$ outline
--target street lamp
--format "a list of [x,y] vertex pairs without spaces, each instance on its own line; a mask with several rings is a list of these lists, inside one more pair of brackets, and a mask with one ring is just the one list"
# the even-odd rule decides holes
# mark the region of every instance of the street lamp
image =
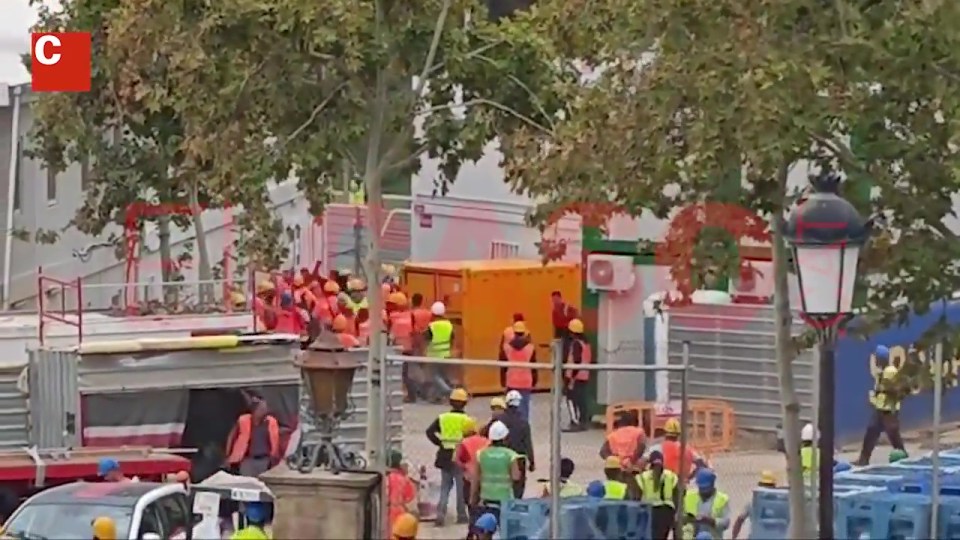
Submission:
[[833,539],[833,474],[835,430],[835,346],[837,325],[852,312],[858,260],[870,232],[870,223],[862,217],[851,203],[838,195],[840,179],[836,174],[826,173],[809,179],[815,191],[793,211],[786,225],[786,237],[792,249],[800,291],[801,309],[804,319],[817,331],[820,349],[819,396],[818,412],[820,437],[818,463],[819,502],[818,511],[820,539]]

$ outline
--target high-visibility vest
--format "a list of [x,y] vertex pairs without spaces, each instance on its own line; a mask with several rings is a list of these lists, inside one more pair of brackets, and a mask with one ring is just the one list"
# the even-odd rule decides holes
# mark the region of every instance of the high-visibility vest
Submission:
[[[506,371],[506,385],[508,389],[525,390],[531,390],[533,387],[533,374],[531,369],[511,368],[508,367]],[[530,363],[534,355],[535,349],[533,345],[529,343],[519,350],[507,344],[502,347],[508,363]]]
[[627,491],[627,484],[622,482],[608,480],[604,482],[605,493],[604,498],[606,499],[621,500],[625,499]]
[[352,334],[348,332],[339,332],[336,334],[339,343],[342,347],[347,348],[356,348],[362,346],[358,338]]
[[466,413],[457,411],[449,411],[438,416],[439,422],[440,432],[439,436],[442,448],[449,450],[454,450],[463,439],[464,426],[470,418]]
[[633,459],[637,452],[640,440],[645,437],[645,433],[642,428],[635,426],[625,426],[616,429],[608,435],[606,439],[612,454],[624,460],[629,459]]
[[453,327],[452,323],[448,320],[444,319],[439,319],[430,323],[429,327],[431,334],[431,340],[427,347],[427,351],[426,356],[436,358],[449,358],[451,354]]
[[695,466],[696,453],[689,443],[686,448],[686,455],[684,461],[684,465],[686,470],[682,475],[680,469],[680,442],[673,440],[665,440],[660,444],[664,460],[664,468],[673,472],[683,478],[689,478]]
[[251,525],[232,533],[234,534],[229,538],[232,540],[271,540],[271,537],[261,526]]
[[677,475],[668,469],[663,469],[658,483],[655,478],[653,470],[647,470],[637,475],[636,476],[642,490],[642,501],[648,503],[652,506],[665,506],[675,507],[673,496],[679,480]]
[[[685,491],[683,503],[683,513],[695,516],[699,515],[699,507],[702,501],[699,492],[695,490]],[[728,495],[717,490],[712,497],[711,516],[715,519],[719,519],[727,505],[729,500]],[[720,533],[716,528],[698,524],[692,527],[688,526],[684,526],[685,540],[688,535],[691,540],[697,532],[704,531],[708,532],[715,538],[721,538]]]
[[505,446],[490,446],[478,452],[477,460],[480,477],[480,500],[503,502],[514,499],[513,485],[511,475],[511,470],[514,461],[518,459],[518,454]]
[[414,332],[421,333],[425,332],[429,326],[432,320],[432,315],[429,309],[422,308],[414,308],[412,311],[414,328]]
[[390,335],[396,346],[400,347],[401,351],[406,352],[412,351],[413,345],[412,336],[414,327],[413,322],[412,313],[406,309],[401,311],[394,311],[389,314],[390,324]]
[[331,313],[334,318],[339,312],[339,301],[338,296],[334,294],[329,294],[331,295],[326,295],[327,305]]
[[334,316],[329,301],[329,297],[317,296],[317,299],[313,306],[313,316],[322,322],[330,324]]
[[809,478],[810,474],[818,469],[819,455],[818,449],[811,446],[803,446],[800,451],[801,455],[801,464],[804,477]]
[[489,439],[478,434],[467,437],[460,443],[466,452],[468,457],[468,462],[463,464],[468,471],[475,461],[479,452],[490,445]]
[[368,299],[365,297],[358,302],[348,297],[346,300],[346,305],[349,310],[355,315],[362,309],[369,309]]
[[390,471],[387,477],[388,507],[389,522],[392,523],[402,514],[406,513],[406,507],[411,501],[407,497],[411,491],[415,490],[412,480],[400,471]]
[[[592,363],[592,353],[589,344],[582,340],[577,340],[581,345],[581,364],[588,364]],[[589,371],[579,370],[567,370],[565,376],[568,380],[572,378],[579,381],[588,381],[590,377]],[[574,363],[572,346],[566,363]]]
[[[243,414],[238,419],[236,423],[237,433],[230,450],[228,458],[228,463],[233,464],[239,464],[247,455],[251,440],[253,426],[252,425],[252,414]],[[268,430],[270,447],[270,456],[277,457],[280,455],[280,442],[279,425],[277,421],[274,417],[268,415],[263,420],[266,424]]]
[[890,397],[889,393],[883,389],[881,385],[877,384],[874,390],[871,391],[869,395],[869,400],[871,404],[876,410],[884,412],[895,412],[900,410],[900,401]]
[[300,334],[304,329],[303,321],[298,312],[291,309],[280,308],[276,312],[277,323],[274,329],[274,333],[289,334]]

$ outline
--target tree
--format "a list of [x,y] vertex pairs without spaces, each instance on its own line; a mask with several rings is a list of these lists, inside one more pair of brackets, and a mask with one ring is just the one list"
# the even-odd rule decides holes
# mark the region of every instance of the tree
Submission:
[[[590,61],[604,72],[595,83],[574,89],[566,117],[549,133],[527,129],[520,130],[506,142],[508,174],[518,187],[550,201],[546,217],[571,204],[604,203],[592,207],[667,218],[675,209],[723,198],[761,217],[773,248],[778,365],[783,402],[792,516],[805,516],[799,453],[800,409],[793,383],[791,321],[787,284],[790,264],[783,240],[784,217],[798,196],[786,185],[790,170],[812,166],[814,171],[840,171],[853,181],[870,181],[874,195],[861,210],[885,217],[888,228],[880,241],[873,244],[863,263],[870,319],[880,322],[903,320],[911,308],[923,311],[960,288],[957,261],[960,244],[942,220],[952,214],[951,196],[960,191],[957,168],[960,73],[960,5],[948,2],[912,3],[696,0],[677,2],[652,0],[637,2],[631,17],[609,18],[612,1],[568,3],[581,18],[556,18],[552,34],[574,42],[583,39],[577,24],[605,27],[603,46]],[[714,266],[713,256],[698,248],[710,235],[703,235],[686,241],[672,263],[675,274],[687,266]],[[793,519],[790,538],[809,538],[807,520]],[[752,218],[744,217],[734,230],[755,234]],[[680,292],[689,293],[696,282],[680,280]],[[861,137],[853,153],[849,133]],[[692,212],[702,220],[709,212]],[[730,189],[730,174],[739,181]]]

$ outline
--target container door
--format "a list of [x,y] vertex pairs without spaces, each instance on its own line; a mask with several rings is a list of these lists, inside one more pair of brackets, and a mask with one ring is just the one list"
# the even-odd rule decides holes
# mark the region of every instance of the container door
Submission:
[[29,371],[28,376],[30,393],[29,406],[31,439],[30,443],[40,448],[80,447],[80,427],[77,355],[73,353],[60,351],[39,350],[29,352]]
[[437,279],[437,286],[438,300],[444,302],[448,313],[462,313],[463,281],[459,275],[438,274]]
[[410,298],[415,294],[419,293],[423,296],[424,302],[424,306],[428,308],[437,299],[436,274],[430,273],[406,270],[404,274],[403,287]]

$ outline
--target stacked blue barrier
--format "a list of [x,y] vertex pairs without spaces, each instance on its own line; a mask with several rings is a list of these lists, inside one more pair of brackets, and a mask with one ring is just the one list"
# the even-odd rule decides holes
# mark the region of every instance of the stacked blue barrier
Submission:
[[[561,525],[561,539],[592,540],[651,540],[651,509],[648,504],[632,501],[618,501],[578,497],[562,499]],[[550,538],[550,501],[545,499],[521,499],[507,502],[501,510],[500,535],[501,540],[546,540]]]
[[871,490],[867,491],[838,494],[835,498],[835,524],[834,531],[837,538],[854,539],[864,538],[911,539],[931,538],[929,531],[931,504],[930,497],[925,495],[895,493]]

